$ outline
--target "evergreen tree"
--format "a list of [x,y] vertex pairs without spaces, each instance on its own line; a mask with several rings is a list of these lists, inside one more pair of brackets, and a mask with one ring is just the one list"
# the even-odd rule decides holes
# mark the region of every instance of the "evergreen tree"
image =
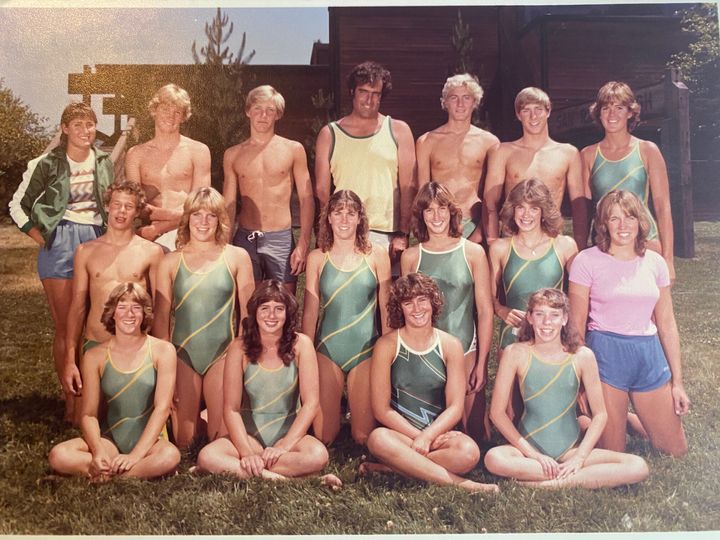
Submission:
[[222,159],[224,151],[241,139],[247,127],[247,120],[244,109],[243,65],[249,63],[255,55],[255,50],[245,55],[246,35],[243,31],[241,44],[236,56],[226,44],[234,31],[234,24],[229,21],[229,17],[218,8],[216,15],[211,22],[205,24],[206,45],[201,47],[198,54],[197,43],[193,42],[191,50],[194,62],[197,66],[193,88],[189,89],[192,101],[193,115],[189,121],[189,128],[196,138],[206,143],[211,150],[213,186],[222,189]]

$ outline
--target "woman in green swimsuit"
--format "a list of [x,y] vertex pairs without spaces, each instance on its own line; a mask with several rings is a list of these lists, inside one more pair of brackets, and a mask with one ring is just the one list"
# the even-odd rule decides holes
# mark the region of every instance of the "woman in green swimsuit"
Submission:
[[[100,320],[113,337],[84,354],[81,365],[83,387],[81,426],[82,436],[56,445],[50,452],[49,461],[52,469],[61,474],[84,476],[94,480],[106,480],[116,475],[143,478],[153,478],[173,472],[181,459],[178,449],[168,441],[165,426],[170,410],[175,379],[176,354],[173,345],[146,335],[153,318],[151,297],[138,283],[127,282],[119,285],[111,292]],[[102,394],[107,405],[107,415],[101,422],[98,415]]]
[[317,350],[320,386],[320,407],[313,425],[314,433],[325,444],[332,444],[340,429],[341,398],[346,379],[352,438],[363,446],[375,424],[370,405],[369,371],[373,345],[378,336],[377,315],[379,311],[383,334],[386,330],[386,306],[391,278],[390,262],[387,250],[372,245],[368,240],[368,222],[363,205],[358,196],[350,190],[339,190],[333,194],[321,216],[317,248],[308,255],[302,329],[315,343]]
[[[490,244],[490,255],[494,311],[502,321],[498,359],[502,360],[503,350],[516,340],[516,334],[525,316],[524,310],[530,294],[543,287],[562,289],[566,269],[578,251],[577,246],[572,237],[559,234],[563,223],[559,209],[555,205],[547,185],[536,179],[528,179],[516,185],[507,196],[500,213],[505,236]],[[517,388],[513,393],[509,415],[514,418],[522,411],[522,402]]]
[[[245,250],[228,244],[230,227],[223,197],[214,188],[200,188],[188,196],[178,230],[177,251],[166,254],[158,267],[155,300],[156,319],[153,328],[153,335],[171,341],[176,347],[178,356],[175,398],[176,408],[172,416],[175,441],[180,448],[186,448],[198,434],[202,399],[207,407],[207,436],[210,441],[226,433],[222,415],[222,381],[225,354],[235,334],[235,303],[237,297],[243,316],[247,300],[255,285],[250,258]],[[171,317],[175,323],[170,327]]]
[[[317,363],[313,344],[307,336],[297,332],[297,301],[278,280],[269,280],[259,285],[252,295],[247,307],[248,316],[242,322],[242,336],[234,340],[227,355],[224,380],[224,418],[229,434],[216,440],[203,448],[198,457],[198,469],[212,473],[231,472],[244,479],[255,476],[271,479],[284,479],[315,474],[321,471],[328,462],[328,451],[320,441],[307,433],[318,409],[319,397]],[[342,484],[335,475],[324,475],[322,481],[337,488]]]
[[362,463],[359,473],[395,472],[421,480],[446,485],[453,485],[469,491],[497,491],[497,486],[473,481],[459,476],[472,470],[480,459],[480,449],[470,437],[455,429],[462,419],[466,384],[463,349],[458,339],[434,327],[443,306],[443,299],[435,280],[423,274],[413,273],[400,277],[393,285],[388,306],[389,325],[397,330],[379,338],[373,352],[371,368],[371,394],[373,414],[382,426],[373,430],[368,439],[368,449],[381,463]]
[[433,278],[439,287],[444,299],[444,306],[436,327],[460,339],[463,348],[467,381],[467,389],[463,418],[463,430],[478,442],[489,440],[489,422],[487,416],[484,390],[487,377],[487,359],[493,336],[493,311],[488,261],[484,250],[481,246],[462,237],[462,212],[451,192],[442,184],[430,180],[421,188],[412,206],[412,231],[420,243],[402,252],[401,269],[403,275],[413,272],[421,272]]
[[[650,474],[646,463],[640,456],[594,448],[608,420],[597,366],[593,352],[581,344],[580,336],[568,322],[569,304],[566,294],[556,289],[544,287],[531,295],[516,343],[506,348],[497,372],[491,405],[491,418],[496,427],[509,443],[489,450],[485,457],[486,468],[494,474],[539,487],[579,486],[588,488],[611,487],[640,482]],[[523,415],[517,428],[506,412],[515,380],[519,382],[525,406]],[[579,384],[584,386],[592,415],[590,423],[582,436],[576,413]]]
[[[584,148],[581,153],[586,196],[597,204],[605,193],[617,189],[632,191],[638,196],[648,210],[652,226],[648,240],[647,247],[662,254],[669,267],[671,280],[674,281],[673,246],[674,239],[667,168],[663,156],[655,143],[635,137],[632,132],[639,122],[641,108],[631,88],[624,82],[610,81],[599,89],[596,100],[590,107],[590,115],[598,126],[603,129],[604,137],[600,142]],[[657,222],[649,209],[651,199]]]

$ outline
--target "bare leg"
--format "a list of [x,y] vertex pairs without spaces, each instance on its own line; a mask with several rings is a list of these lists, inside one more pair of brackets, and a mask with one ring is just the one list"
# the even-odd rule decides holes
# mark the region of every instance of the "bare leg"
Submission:
[[[83,476],[88,477],[92,456],[88,446],[84,439],[78,437],[58,444],[52,448],[48,457],[49,464],[54,471],[62,475]],[[101,442],[110,458],[114,457],[120,453],[113,443],[108,440],[103,438]]]
[[[463,418],[462,419],[463,430],[477,443],[481,443],[489,440],[490,436],[490,428],[489,413],[486,400],[485,388],[476,393],[467,394],[465,398]],[[466,377],[469,382],[470,376],[475,367],[477,358],[477,351],[472,351],[465,355]],[[485,371],[485,380],[487,380],[487,368]]]
[[320,405],[313,423],[313,430],[316,437],[326,445],[331,445],[340,431],[341,407],[341,399],[344,383],[344,375],[342,371],[337,365],[324,355],[318,353],[317,357],[318,363],[320,398]]
[[171,443],[164,439],[158,439],[151,448],[147,455],[128,471],[121,476],[125,477],[140,478],[146,479],[155,478],[166,475],[173,472],[177,467],[181,458],[179,450]]
[[[55,370],[59,380],[62,375],[65,355],[67,347],[66,340],[66,334],[68,310],[72,299],[72,279],[67,279],[48,278],[41,281],[48,300],[49,309],[53,320],[55,332],[54,334],[52,352]],[[73,395],[65,395],[65,420],[77,423],[76,413],[75,409],[80,407]]]
[[202,377],[183,361],[178,360],[175,394],[174,398],[175,404],[175,413],[172,417],[173,431],[176,445],[181,449],[187,448],[197,435],[197,427],[199,422],[200,404],[202,389]]
[[[508,416],[513,422],[517,426],[524,410],[524,404],[520,390],[519,383],[516,378],[513,383],[510,399],[506,411]],[[504,348],[498,352],[498,362],[502,361],[502,355]]]
[[598,442],[597,447],[622,453],[625,449],[626,439],[626,427],[628,407],[628,394],[624,391],[613,387],[605,383],[601,383],[602,385],[604,401],[608,415],[607,423],[603,432]]
[[315,438],[309,435],[305,435],[286,453],[282,455],[270,469],[271,472],[282,475],[284,477],[300,477],[319,473],[328,463],[329,456],[325,445]]
[[[201,449],[197,459],[197,466],[201,471],[216,474],[227,472],[232,473],[242,479],[249,478],[249,474],[244,471],[240,466],[240,456],[236,448],[228,437],[221,437],[216,439]],[[254,438],[249,437],[251,444],[257,452],[262,451],[262,447]]]
[[[594,448],[580,470],[570,477],[559,480],[546,478],[538,461],[526,457],[517,449],[509,444],[490,449],[485,458],[485,465],[490,472],[499,476],[513,478],[534,487],[556,488],[576,486],[593,489],[603,487],[613,487],[636,483],[646,479],[650,470],[643,459],[635,455]],[[577,450],[573,449],[564,455],[561,461],[568,461]]]
[[223,417],[223,376],[225,361],[225,355],[206,372],[202,380],[203,394],[207,410],[207,429],[208,439],[212,441],[219,437],[227,434],[227,430],[224,424]]
[[649,436],[636,413],[628,412],[627,417],[627,425],[631,428],[634,433],[640,437],[645,439],[649,439]]
[[660,388],[647,392],[632,392],[631,397],[633,404],[642,424],[646,430],[653,446],[662,452],[669,454],[675,457],[681,457],[687,453],[688,447],[680,417],[675,415],[670,382]]
[[349,372],[347,380],[348,390],[348,401],[351,414],[351,428],[352,436],[355,442],[360,445],[365,446],[369,435],[376,425],[371,405],[370,396],[370,361],[366,360],[358,365]]
[[[388,466],[398,473],[417,479],[444,485],[453,485],[469,491],[497,491],[497,486],[490,484],[481,484],[461,477],[437,463],[428,456],[424,456],[414,451],[411,447],[411,440],[404,435],[384,427],[380,427],[374,430],[368,439],[368,447],[372,453]],[[446,460],[450,454],[446,454],[441,457]],[[456,458],[460,459],[463,457],[456,454]],[[430,454],[437,454],[437,451]]]

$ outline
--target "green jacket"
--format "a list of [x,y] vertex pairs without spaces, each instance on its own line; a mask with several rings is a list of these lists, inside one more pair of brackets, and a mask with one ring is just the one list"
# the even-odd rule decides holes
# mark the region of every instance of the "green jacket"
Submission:
[[[56,147],[38,162],[29,180],[21,183],[11,205],[19,200],[19,208],[13,217],[20,229],[26,233],[34,226],[38,228],[46,242],[47,242],[64,215],[69,197],[70,169],[66,156],[64,147]],[[94,149],[96,158],[94,194],[104,226],[108,220],[103,203],[103,193],[114,180],[114,166],[108,153]]]

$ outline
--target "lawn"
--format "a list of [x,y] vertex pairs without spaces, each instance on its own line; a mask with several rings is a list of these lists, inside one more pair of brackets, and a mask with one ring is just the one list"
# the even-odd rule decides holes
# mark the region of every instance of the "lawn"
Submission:
[[[36,249],[31,241],[11,226],[0,226],[0,271],[2,282],[2,308],[0,312],[0,534],[331,534],[569,532],[720,530],[720,451],[717,433],[720,404],[720,363],[716,363],[720,340],[717,308],[720,304],[720,282],[716,265],[720,257],[720,223],[696,223],[697,258],[676,260],[677,280],[673,294],[681,336],[686,389],[694,405],[685,421],[690,447],[688,456],[678,461],[658,454],[643,440],[631,437],[628,449],[648,459],[652,476],[639,486],[609,490],[539,491],[501,480],[499,496],[470,495],[457,489],[430,486],[391,475],[357,478],[356,471],[364,450],[351,444],[345,429],[331,453],[330,471],[338,474],[346,485],[336,493],[311,480],[276,485],[255,479],[243,483],[228,476],[197,476],[188,472],[196,450],[185,455],[177,475],[160,481],[119,481],[93,486],[82,479],[50,479],[46,456],[53,445],[78,433],[63,423],[59,389],[51,365],[51,321],[35,268]],[[480,467],[470,475],[486,482],[494,478]]]

